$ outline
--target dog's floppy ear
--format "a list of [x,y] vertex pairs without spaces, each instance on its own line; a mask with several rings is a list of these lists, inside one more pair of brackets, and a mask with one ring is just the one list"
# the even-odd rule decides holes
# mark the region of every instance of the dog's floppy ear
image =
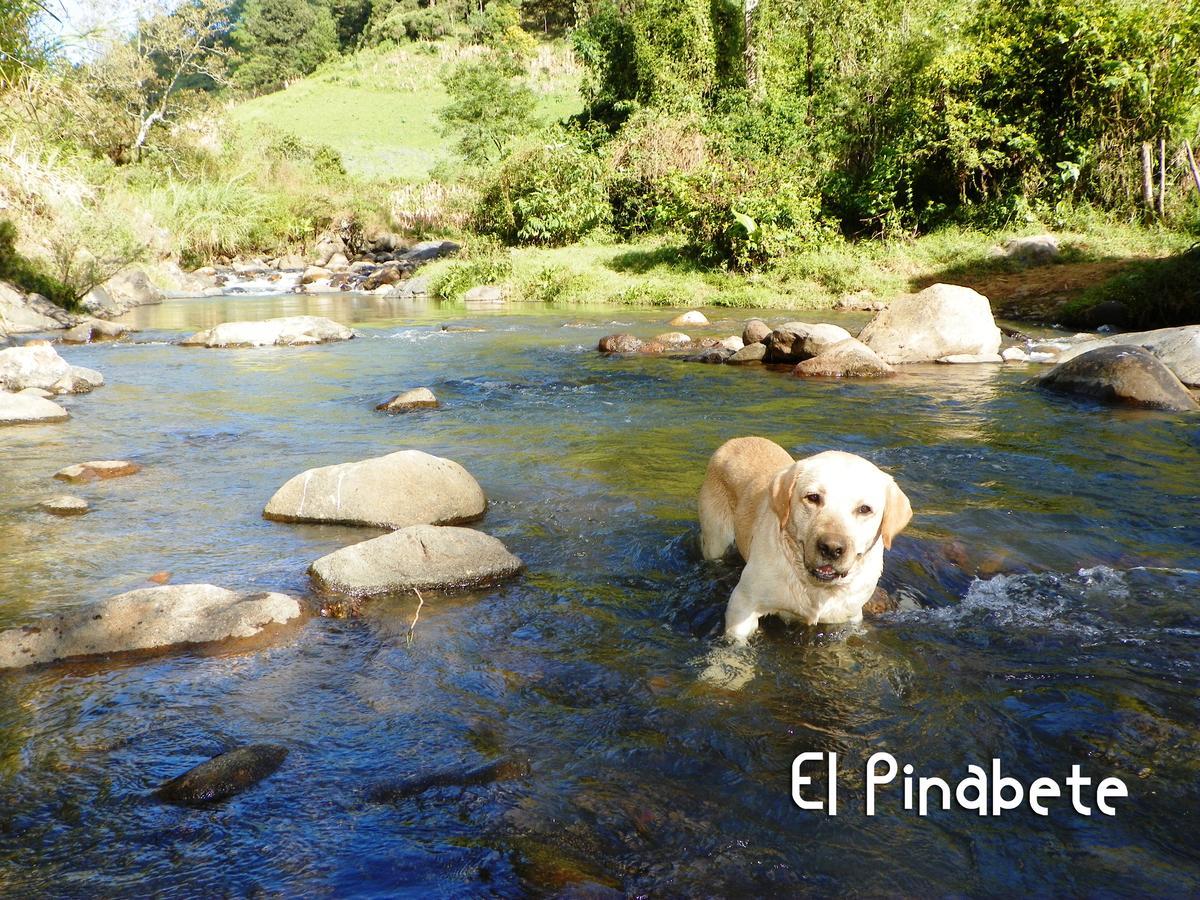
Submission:
[[909,499],[893,479],[889,479],[886,501],[881,524],[881,534],[885,549],[890,549],[895,536],[906,527],[912,517],[912,509]]
[[781,470],[773,479],[769,489],[771,506],[780,522],[780,529],[787,526],[791,514],[791,496],[796,482],[800,473],[800,466],[793,464]]

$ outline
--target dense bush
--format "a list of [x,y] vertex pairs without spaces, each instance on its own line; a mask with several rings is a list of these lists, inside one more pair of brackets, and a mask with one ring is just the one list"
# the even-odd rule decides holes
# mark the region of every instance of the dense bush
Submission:
[[239,51],[238,63],[234,75],[237,84],[246,90],[257,93],[279,90],[290,80],[310,73],[336,53],[338,48],[337,26],[328,5],[307,0],[247,0],[234,34],[234,39]]
[[18,236],[17,227],[8,220],[0,220],[0,281],[10,282],[26,293],[38,293],[65,309],[72,310],[76,308],[78,299],[72,289],[48,273],[44,266],[26,258],[15,249]]
[[622,234],[634,234],[654,231],[671,225],[677,213],[676,183],[680,177],[692,175],[702,170],[709,164],[708,140],[698,116],[664,116],[647,110],[632,117],[605,149],[607,193],[612,210],[612,224]]
[[567,140],[534,146],[513,154],[502,162],[486,177],[474,218],[475,225],[481,232],[494,235],[507,242],[556,245],[576,240],[596,228],[607,224],[610,218],[602,164],[594,154]]
[[789,171],[765,161],[754,164],[728,158],[718,160],[700,172],[678,179],[675,186],[676,220],[690,246],[702,260],[738,269],[749,269],[769,265],[791,254],[814,248],[822,241],[834,237],[837,231],[822,217],[819,197]]
[[458,300],[468,290],[475,286],[499,284],[508,280],[512,273],[511,252],[494,240],[477,238],[468,246],[463,259],[451,263],[434,276],[430,285],[430,294],[442,300]]

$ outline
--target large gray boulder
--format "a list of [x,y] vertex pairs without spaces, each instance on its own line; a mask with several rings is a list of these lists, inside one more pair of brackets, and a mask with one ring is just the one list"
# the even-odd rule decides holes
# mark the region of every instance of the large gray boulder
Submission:
[[181,342],[185,346],[204,346],[209,348],[310,345],[351,339],[355,336],[352,330],[327,318],[312,316],[294,316],[257,321],[227,322],[197,333]]
[[132,270],[117,275],[108,281],[105,286],[108,296],[115,305],[126,310],[135,307],[163,303],[164,293],[152,282],[142,270]]
[[0,391],[0,425],[10,425],[43,422],[54,422],[65,421],[69,416],[67,410],[50,400],[26,393],[9,393]]
[[1060,353],[1059,362],[1063,362],[1102,346],[1125,345],[1138,346],[1150,352],[1171,369],[1179,380],[1190,386],[1200,386],[1200,324],[1123,334],[1080,342]]
[[50,315],[51,310],[44,308],[50,303],[37,295],[26,295],[6,282],[0,282],[0,334],[20,334],[60,329],[63,325],[62,317],[57,318]]
[[486,510],[486,498],[477,481],[458,463],[415,450],[406,450],[380,457],[311,469],[292,478],[281,487],[265,506],[264,515],[268,519],[290,522],[321,522],[383,527],[395,529],[417,524],[457,524],[480,519]]
[[895,374],[895,370],[868,347],[856,339],[850,338],[828,348],[822,353],[797,364],[792,373],[798,377],[822,377],[871,378],[888,377]]
[[442,590],[473,587],[514,575],[523,567],[522,561],[511,553],[495,538],[468,528],[416,525],[336,551],[315,561],[308,572],[321,590],[364,597],[406,590]]
[[936,284],[914,295],[896,298],[864,327],[858,338],[889,364],[929,362],[954,354],[998,354],[1001,342],[1001,333],[994,320],[987,298],[969,288],[954,285]]
[[452,241],[446,240],[434,240],[421,242],[415,245],[407,251],[395,258],[400,262],[418,264],[456,253],[460,249],[460,245]]
[[103,376],[95,370],[69,365],[52,346],[43,340],[18,347],[11,347],[0,351],[0,390],[19,391],[29,388],[38,388],[55,394],[88,392],[104,383]]
[[0,632],[0,668],[12,668],[76,657],[204,643],[257,635],[268,625],[286,623],[300,616],[301,608],[296,598],[277,593],[238,594],[209,584],[160,586],[123,593],[103,601]]
[[747,321],[744,327],[742,338],[745,346],[749,346],[756,343],[763,343],[770,335],[773,329],[761,319],[755,318]]
[[1200,411],[1200,405],[1177,377],[1153,354],[1138,346],[1113,345],[1092,349],[1058,365],[1039,379],[1038,385],[1047,390],[1090,397],[1110,403],[1122,403],[1178,411]]

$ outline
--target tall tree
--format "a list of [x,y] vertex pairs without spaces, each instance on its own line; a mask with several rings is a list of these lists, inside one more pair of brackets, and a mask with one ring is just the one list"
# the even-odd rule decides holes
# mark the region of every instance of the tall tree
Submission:
[[233,35],[239,54],[234,79],[241,86],[254,92],[266,92],[280,89],[290,81],[308,74],[337,53],[338,47],[337,27],[328,5],[307,0],[248,0],[241,19]]
[[187,79],[200,78],[218,83],[224,80],[226,51],[221,40],[229,29],[228,0],[185,0],[181,3],[157,0],[140,23],[132,38],[122,38],[111,44],[105,53],[82,73],[88,92],[115,111],[119,129],[128,135],[123,147],[114,149],[113,156],[138,159],[154,126],[170,118],[177,107]]

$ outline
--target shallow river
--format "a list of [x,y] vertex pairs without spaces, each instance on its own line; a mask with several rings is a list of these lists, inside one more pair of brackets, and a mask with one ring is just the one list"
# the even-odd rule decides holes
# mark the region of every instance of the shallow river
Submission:
[[[67,360],[101,370],[109,383],[92,395],[68,398],[69,423],[0,430],[0,627],[147,584],[148,575],[311,596],[305,570],[315,558],[378,531],[265,522],[262,505],[288,477],[309,468],[415,447],[462,462],[485,487],[491,506],[480,526],[526,560],[527,574],[495,590],[426,602],[410,642],[415,597],[368,603],[354,619],[315,617],[269,646],[0,672],[0,892],[12,895],[519,895],[616,889],[627,895],[795,894],[1179,895],[1200,893],[1200,664],[1200,420],[1107,408],[1028,390],[1032,367],[915,367],[889,382],[804,382],[777,371],[598,356],[594,345],[604,333],[666,331],[664,311],[517,308],[488,314],[351,297],[178,300],[132,314],[143,330],[132,342],[62,349]],[[694,504],[708,455],[725,439],[750,433],[775,438],[797,456],[836,447],[862,454],[896,474],[916,515],[887,557],[884,581],[901,608],[848,630],[769,626],[755,643],[752,675],[736,690],[702,681],[737,569],[701,560]],[[1115,817],[1081,815],[1059,800],[1044,819],[1025,807],[990,818],[965,810],[905,811],[899,781],[879,793],[876,816],[864,815],[864,762],[878,749],[952,783],[994,757],[1026,786],[1040,776],[1120,777],[1130,788]],[[177,808],[149,799],[153,787],[228,747],[252,742],[280,742],[292,751],[278,773],[234,799],[208,809]],[[218,321],[300,313],[324,314],[358,328],[359,340],[307,349],[203,350],[168,343]],[[31,508],[58,489],[48,476],[70,462],[132,457],[142,474],[80,488],[95,510],[81,519],[54,519]],[[791,759],[804,750],[839,753],[838,816],[798,809],[790,795]],[[441,786],[388,804],[369,801],[370,787],[398,776],[467,769],[496,758],[517,761],[498,781]],[[387,418],[372,407],[401,388],[429,385],[445,404],[440,410]],[[742,317],[716,311],[711,335],[740,331]],[[442,322],[481,326],[484,332],[441,333]]]

